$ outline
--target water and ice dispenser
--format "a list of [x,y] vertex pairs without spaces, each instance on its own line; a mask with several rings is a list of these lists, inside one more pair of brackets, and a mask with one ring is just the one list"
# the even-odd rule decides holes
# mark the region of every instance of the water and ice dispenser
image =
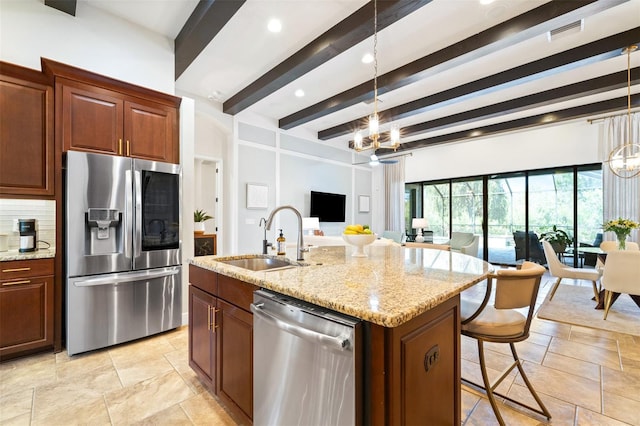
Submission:
[[86,214],[86,226],[85,231],[87,255],[96,255],[122,252],[122,214],[119,210],[115,209],[89,208]]

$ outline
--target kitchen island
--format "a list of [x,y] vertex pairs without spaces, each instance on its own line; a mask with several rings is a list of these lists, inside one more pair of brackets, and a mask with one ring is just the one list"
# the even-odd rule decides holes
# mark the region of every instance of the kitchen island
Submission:
[[[253,271],[220,262],[234,257],[207,256],[193,259],[190,266],[190,364],[206,384],[244,421],[252,420],[252,342],[251,338],[252,316],[249,309],[252,291],[261,287],[361,319],[364,323],[357,363],[360,367],[357,389],[357,424],[460,424],[460,329],[459,292],[483,280],[492,269],[491,265],[476,258],[446,251],[388,245],[367,247],[368,258],[351,257],[354,247],[315,247],[305,254],[304,265],[266,271]],[[245,369],[250,372],[243,378],[239,377]],[[296,258],[293,252],[286,255],[291,259]]]

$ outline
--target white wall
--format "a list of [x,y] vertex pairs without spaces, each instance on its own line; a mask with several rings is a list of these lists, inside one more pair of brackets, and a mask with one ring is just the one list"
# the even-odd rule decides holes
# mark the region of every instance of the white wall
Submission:
[[78,2],[75,17],[44,5],[42,0],[1,0],[0,5],[0,59],[6,62],[17,64],[29,68],[40,70],[40,58],[43,57],[152,89],[171,94],[175,92],[173,41],[105,13],[82,2]]
[[478,138],[468,141],[435,146],[414,151],[412,156],[406,158],[406,182],[415,182],[449,178],[472,176],[493,173],[592,163],[598,163],[598,145],[600,138],[601,126],[597,124],[590,124],[585,120],[483,138]]
[[[337,223],[321,223],[321,229],[328,235],[339,235],[346,224],[357,220],[370,223],[371,213],[358,213],[353,207],[358,194],[371,195],[371,170],[367,167],[352,167],[353,153],[342,149],[337,149],[316,140],[304,139],[277,128],[277,123],[251,114],[245,114],[235,119],[234,160],[237,174],[234,178],[234,201],[236,208],[235,222],[232,227],[237,238],[228,253],[241,253],[261,251],[264,229],[259,226],[261,218],[266,218],[275,207],[282,205],[290,205],[299,210],[302,216],[309,216],[310,190],[345,194],[347,199],[345,222]],[[271,230],[267,232],[267,239],[271,242],[275,241],[277,229],[283,228],[288,242],[295,242],[297,238],[297,218],[291,211],[283,211],[276,216]],[[268,189],[268,207],[261,209],[247,209],[246,204],[246,191],[247,183],[265,184]]]

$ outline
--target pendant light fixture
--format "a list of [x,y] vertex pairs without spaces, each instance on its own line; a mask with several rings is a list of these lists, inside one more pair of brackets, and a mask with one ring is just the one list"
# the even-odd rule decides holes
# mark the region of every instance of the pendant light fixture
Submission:
[[631,45],[622,52],[627,54],[628,76],[628,91],[627,134],[626,142],[622,145],[613,149],[609,155],[608,164],[612,172],[617,176],[624,178],[631,178],[640,175],[640,144],[632,142],[631,98],[631,70],[630,57],[631,53],[637,49],[637,45]]
[[377,52],[377,0],[374,0],[374,45],[373,52],[374,74],[374,98],[373,103],[374,109],[372,114],[368,118],[368,134],[369,140],[366,144],[361,130],[357,130],[354,134],[353,148],[359,152],[371,149],[376,150],[382,148],[396,150],[400,144],[400,130],[398,125],[391,125],[388,137],[384,137],[387,140],[383,141],[383,137],[380,132],[379,127],[378,102],[377,91],[378,93],[377,78],[378,71]]

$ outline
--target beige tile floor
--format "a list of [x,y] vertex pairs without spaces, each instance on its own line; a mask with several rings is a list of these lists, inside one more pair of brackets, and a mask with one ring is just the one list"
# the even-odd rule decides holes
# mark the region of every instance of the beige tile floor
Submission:
[[[236,425],[234,421],[200,383],[188,365],[188,331],[184,328],[132,343],[69,358],[65,353],[36,355],[0,364],[0,425],[114,425],[137,424],[160,425]],[[531,380],[553,416],[551,425],[640,425],[640,337],[621,334],[535,319],[530,338],[517,346]],[[462,425],[493,425],[497,423],[487,399],[470,387],[462,386]],[[462,372],[464,377],[481,383],[475,341],[463,337]],[[501,404],[501,411],[508,425],[545,425],[545,419],[520,409]],[[497,375],[509,362],[507,345],[488,345],[488,363],[492,374]],[[520,377],[513,372],[498,389],[514,398],[533,403]],[[539,299],[540,303],[549,290],[552,280],[545,275]]]

